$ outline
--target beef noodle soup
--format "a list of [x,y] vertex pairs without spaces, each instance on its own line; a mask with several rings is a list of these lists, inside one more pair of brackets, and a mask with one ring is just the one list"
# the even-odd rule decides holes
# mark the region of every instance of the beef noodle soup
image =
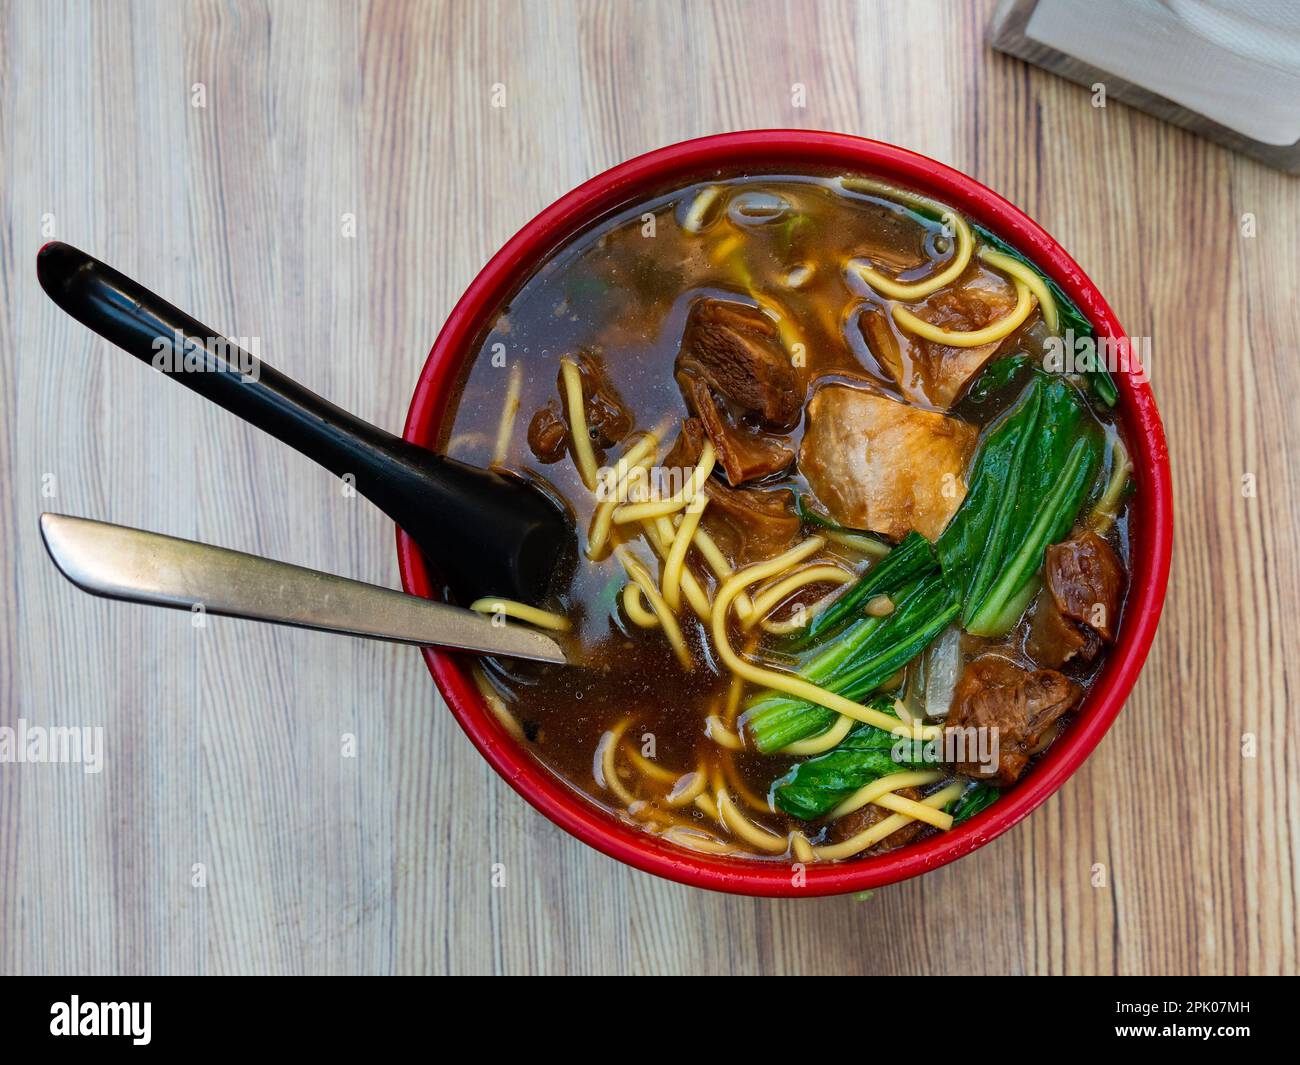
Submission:
[[998,801],[1068,724],[1116,638],[1126,585],[1129,466],[1108,373],[1062,366],[1062,351],[1092,329],[1071,302],[1020,253],[940,202],[857,175],[741,175],[709,179],[625,206],[559,247],[498,312],[466,369],[441,445],[455,458],[512,471],[546,486],[571,511],[580,542],[578,562],[557,572],[553,600],[533,606],[486,598],[474,609],[563,633],[575,667],[485,659],[476,668],[481,690],[506,727],[555,774],[625,820],[692,850],[792,861],[834,861],[890,850],[956,825]]

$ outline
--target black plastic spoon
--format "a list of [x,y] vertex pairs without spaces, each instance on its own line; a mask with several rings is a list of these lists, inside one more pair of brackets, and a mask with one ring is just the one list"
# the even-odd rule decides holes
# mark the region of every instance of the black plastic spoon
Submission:
[[552,575],[574,548],[570,520],[543,491],[519,479],[467,465],[405,441],[342,410],[292,380],[110,266],[67,244],[55,241],[40,249],[36,267],[41,287],[60,308],[109,341],[318,462],[337,476],[352,474],[358,491],[385,512],[413,538],[459,599],[466,600],[495,594],[534,603],[545,595]]

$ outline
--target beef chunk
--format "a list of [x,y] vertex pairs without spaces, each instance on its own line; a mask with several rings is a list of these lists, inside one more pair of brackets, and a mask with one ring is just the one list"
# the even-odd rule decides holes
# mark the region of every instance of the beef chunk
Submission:
[[1091,629],[1076,623],[1063,615],[1048,589],[1043,587],[1036,598],[1025,646],[1026,653],[1039,665],[1047,668],[1058,669],[1076,656],[1084,662],[1091,662],[1101,650],[1101,640]]
[[[580,371],[586,421],[592,441],[599,448],[609,448],[623,440],[633,428],[633,419],[624,402],[609,378],[608,373],[600,356],[590,351],[582,351],[574,359]],[[566,393],[562,373],[558,383],[561,396]]]
[[[833,843],[844,842],[888,817],[894,813],[877,805],[870,803],[830,823],[828,831],[828,840]],[[896,849],[913,841],[929,826],[924,822],[914,820],[883,839],[865,853],[872,854],[882,853]],[[900,797],[918,801],[923,797],[918,788],[910,787],[897,790]]]
[[998,655],[988,654],[968,663],[954,692],[953,706],[946,720],[945,732],[955,728],[978,728],[995,729],[999,744],[997,769],[991,773],[984,772],[970,738],[966,737],[966,750],[970,757],[954,764],[953,768],[966,775],[989,780],[1000,786],[1008,786],[1018,779],[1031,757],[1051,739],[1058,719],[1077,705],[1083,694],[1082,687],[1054,670],[1029,671]]
[[702,424],[698,418],[685,418],[683,422],[677,438],[663,460],[663,465],[669,469],[688,469],[697,465],[706,437]]
[[1058,609],[1063,616],[1088,627],[1109,644],[1113,642],[1124,579],[1123,568],[1114,551],[1106,541],[1091,531],[1085,531],[1066,541],[1047,548],[1045,570],[1048,587]]
[[[711,477],[706,483],[705,492],[710,500],[700,521],[734,566],[768,559],[792,546],[801,528],[801,521],[791,508],[789,492],[730,487]],[[678,437],[664,459],[666,468],[689,469],[696,465],[706,437],[703,425],[699,418],[688,418],[683,421]]]
[[711,478],[705,489],[709,502],[702,519],[702,523],[735,567],[769,559],[793,546],[801,527],[801,521],[790,507],[789,492],[730,488]]
[[[596,447],[602,449],[611,447],[625,438],[632,429],[633,419],[622,399],[610,380],[602,359],[592,351],[582,351],[574,359],[581,377],[585,416],[590,437]],[[567,409],[552,401],[545,407],[535,412],[529,423],[528,440],[530,448],[539,461],[549,464],[559,460],[567,452],[568,438]],[[561,397],[567,394],[562,370],[556,383]]]
[[[933,343],[895,327],[884,309],[870,308],[859,317],[859,329],[876,360],[892,375],[903,395],[911,402],[928,403],[942,410],[948,410],[963,396],[977,374],[1011,338],[972,348],[961,348]],[[939,327],[952,330],[967,331],[983,328],[1010,313],[1017,301],[1013,286],[1002,276],[982,266],[976,266],[959,287],[943,289],[929,297],[916,311],[921,317]]]
[[913,529],[934,541],[965,498],[964,472],[976,442],[977,429],[957,419],[904,404],[870,389],[833,384],[819,388],[808,406],[808,423],[800,450],[800,468],[814,494],[838,524],[899,539]]
[[553,402],[535,412],[530,422],[527,439],[530,448],[539,461],[545,464],[555,463],[566,453],[567,428],[557,409],[557,405]]
[[718,407],[709,384],[700,377],[683,375],[679,378],[691,410],[695,413],[712,443],[720,465],[733,486],[782,472],[793,463],[795,456],[793,450],[776,437],[735,427]]
[[782,346],[774,323],[761,310],[737,303],[713,299],[697,300],[690,312],[676,366],[678,372],[700,377],[713,391],[742,410],[756,414],[769,429],[789,430],[797,423],[803,403],[797,373]]

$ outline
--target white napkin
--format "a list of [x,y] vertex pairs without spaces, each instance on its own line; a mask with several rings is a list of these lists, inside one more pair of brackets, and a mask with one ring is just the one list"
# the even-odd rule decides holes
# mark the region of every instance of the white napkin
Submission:
[[1026,26],[1025,36],[1165,97],[1258,142],[1282,146],[1300,142],[1300,4],[1294,0],[1040,0]]

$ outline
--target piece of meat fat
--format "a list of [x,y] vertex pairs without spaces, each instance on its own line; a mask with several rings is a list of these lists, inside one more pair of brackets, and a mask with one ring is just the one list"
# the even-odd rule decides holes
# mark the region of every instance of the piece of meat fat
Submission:
[[1060,718],[1076,706],[1084,693],[1081,686],[1055,670],[1027,670],[996,654],[987,654],[968,663],[954,693],[953,706],[945,723],[945,739],[955,745],[957,737],[948,735],[955,730],[983,729],[996,731],[998,743],[998,764],[991,770],[975,756],[979,750],[990,751],[987,732],[982,744],[979,735],[965,730],[960,738],[967,756],[951,763],[957,772],[1005,787],[1019,779],[1033,754],[1038,753]]
[[814,495],[837,523],[850,528],[870,531],[898,540],[914,529],[932,541],[939,536],[967,495],[964,475],[978,437],[975,427],[953,417],[905,404],[868,387],[853,387],[836,383],[818,387],[807,408],[807,424],[799,455],[799,466]]
[[783,348],[775,324],[761,310],[738,303],[715,299],[701,299],[692,304],[676,365],[677,372],[685,370],[702,378],[716,393],[743,410],[757,415],[766,426],[782,432],[796,426],[804,399],[793,364]]

